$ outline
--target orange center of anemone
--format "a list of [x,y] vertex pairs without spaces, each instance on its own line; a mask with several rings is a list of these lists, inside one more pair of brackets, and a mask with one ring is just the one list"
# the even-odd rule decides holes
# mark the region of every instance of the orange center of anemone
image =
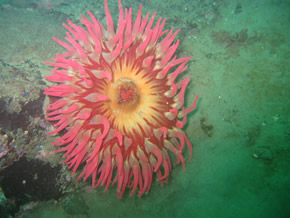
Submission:
[[108,96],[109,101],[105,102],[102,107],[102,111],[104,111],[104,116],[108,119],[112,126],[123,134],[133,137],[134,135],[145,136],[149,137],[152,133],[152,127],[161,126],[162,124],[160,111],[164,111],[168,110],[169,105],[160,104],[163,98],[157,93],[161,92],[158,87],[156,82],[152,81],[150,76],[145,69],[138,65],[129,64],[125,64],[126,58],[124,57],[120,57],[114,62],[113,66],[109,69],[113,76],[112,81],[108,81],[104,87],[103,92],[104,95]]

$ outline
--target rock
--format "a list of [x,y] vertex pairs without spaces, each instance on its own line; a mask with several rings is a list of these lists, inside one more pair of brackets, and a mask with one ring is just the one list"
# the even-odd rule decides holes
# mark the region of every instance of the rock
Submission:
[[263,147],[258,147],[258,149],[257,147],[253,153],[253,157],[257,159],[272,160],[273,158],[273,154],[269,148]]

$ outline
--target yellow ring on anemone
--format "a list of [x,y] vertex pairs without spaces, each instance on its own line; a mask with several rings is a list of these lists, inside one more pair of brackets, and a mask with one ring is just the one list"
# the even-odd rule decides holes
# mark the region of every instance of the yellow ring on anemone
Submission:
[[198,95],[195,99],[192,106],[184,109],[184,94],[190,79],[186,78],[177,83],[175,81],[178,76],[187,69],[186,64],[191,57],[177,58],[174,54],[179,44],[179,40],[173,43],[178,32],[163,30],[165,19],[159,18],[154,28],[152,26],[156,13],[149,18],[149,13],[142,19],[141,4],[135,22],[132,22],[132,8],[126,9],[125,14],[119,0],[119,18],[117,27],[115,32],[113,21],[108,8],[107,0],[105,0],[105,8],[107,29],[88,11],[91,21],[83,16],[81,22],[86,29],[73,23],[68,19],[68,25],[64,24],[68,31],[66,39],[69,43],[53,38],[68,51],[55,57],[52,63],[45,63],[54,67],[50,76],[45,76],[47,80],[58,83],[45,89],[44,94],[50,96],[51,103],[47,109],[47,119],[53,123],[55,130],[47,134],[57,134],[61,132],[61,136],[55,140],[54,144],[61,147],[57,152],[64,152],[65,161],[73,171],[73,176],[81,164],[85,167],[76,180],[83,178],[84,182],[91,175],[93,187],[104,186],[108,189],[109,185],[117,182],[117,197],[121,198],[126,188],[132,188],[130,195],[139,187],[139,197],[150,190],[154,172],[158,175],[157,179],[163,185],[164,180],[168,183],[168,177],[171,170],[171,161],[167,151],[173,152],[177,159],[176,164],[181,163],[185,168],[185,161],[182,153],[185,145],[187,145],[191,159],[192,145],[182,129],[186,122],[188,113],[195,109]]

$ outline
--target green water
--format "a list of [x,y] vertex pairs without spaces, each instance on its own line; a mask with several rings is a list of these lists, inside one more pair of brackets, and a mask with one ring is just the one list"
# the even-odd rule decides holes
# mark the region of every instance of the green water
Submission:
[[[290,65],[289,61],[290,29],[289,17],[290,2],[285,0],[247,0],[243,1],[229,0],[148,0],[144,1],[122,0],[123,7],[132,7],[134,16],[141,2],[144,13],[157,11],[157,16],[167,17],[166,29],[172,28],[181,30],[179,34],[180,44],[178,51],[179,57],[194,56],[185,74],[191,74],[191,81],[186,93],[186,105],[190,106],[197,93],[200,97],[196,110],[188,118],[188,122],[184,129],[193,145],[192,161],[188,162],[188,150],[185,148],[186,172],[181,165],[174,167],[169,177],[169,183],[162,188],[158,182],[154,181],[150,192],[140,198],[135,194],[130,197],[128,190],[120,201],[116,197],[116,185],[104,193],[102,187],[95,189],[90,188],[90,184],[80,185],[75,189],[64,188],[68,193],[57,200],[32,200],[19,207],[18,214],[28,217],[111,217],[222,218],[290,218],[290,137],[289,117],[290,105]],[[92,12],[104,23],[104,2],[95,0],[75,1],[64,0],[62,1],[52,0],[48,8],[47,1],[25,0],[1,0],[0,5],[0,58],[2,66],[9,65],[18,67],[28,60],[37,65],[25,90],[30,93],[38,93],[29,96],[30,100],[38,99],[41,91],[47,84],[41,79],[43,75],[47,75],[51,69],[43,64],[64,50],[52,40],[53,36],[63,39],[66,31],[61,24],[68,18],[77,23],[81,14],[86,14],[87,9]],[[21,89],[8,82],[16,77],[3,70],[0,73],[0,100],[9,102],[1,112],[5,110],[12,116],[20,113],[19,102],[24,102]],[[118,18],[118,0],[109,0],[109,7],[114,19]],[[4,130],[5,124],[9,118],[1,116],[0,127]],[[52,141],[45,138],[42,146],[47,146]],[[75,182],[68,179],[69,185]],[[56,164],[51,158],[49,162]],[[62,160],[60,155],[57,161]]]

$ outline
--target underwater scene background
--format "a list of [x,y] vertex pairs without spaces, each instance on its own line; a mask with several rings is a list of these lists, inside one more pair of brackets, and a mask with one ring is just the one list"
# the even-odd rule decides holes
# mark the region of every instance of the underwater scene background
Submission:
[[[176,79],[180,81],[190,75],[191,80],[185,92],[185,107],[190,107],[198,93],[199,95],[195,110],[188,115],[186,124],[183,128],[193,147],[191,162],[189,159],[190,153],[186,145],[183,151],[186,167],[185,172],[180,164],[172,167],[168,182],[162,187],[154,174],[150,191],[139,197],[137,192],[130,196],[130,190],[126,190],[121,200],[116,197],[117,189],[116,184],[104,192],[105,187],[91,188],[91,180],[75,182],[81,170],[73,176],[64,161],[63,152],[54,152],[57,148],[52,144],[58,135],[46,135],[55,129],[45,118],[50,99],[43,94],[45,88],[54,83],[44,79],[54,68],[45,63],[66,51],[52,37],[65,41],[67,29],[62,26],[69,20],[82,27],[81,14],[88,18],[87,9],[91,12],[102,25],[106,26],[106,15],[103,0],[0,0],[0,217],[174,217],[213,218],[220,217],[285,218],[290,217],[290,131],[289,127],[290,95],[290,65],[289,61],[290,47],[290,2],[286,0],[175,0],[122,0],[122,8],[132,8],[132,17],[134,21],[141,3],[143,19],[149,13],[157,12],[153,25],[153,29],[159,17],[166,18],[165,29],[181,29],[174,42],[179,41],[179,47],[176,52],[178,57],[193,57],[187,64],[188,68]],[[108,0],[108,6],[115,24],[118,23],[119,11],[118,0]],[[173,166],[176,160],[175,155],[170,155]]]

